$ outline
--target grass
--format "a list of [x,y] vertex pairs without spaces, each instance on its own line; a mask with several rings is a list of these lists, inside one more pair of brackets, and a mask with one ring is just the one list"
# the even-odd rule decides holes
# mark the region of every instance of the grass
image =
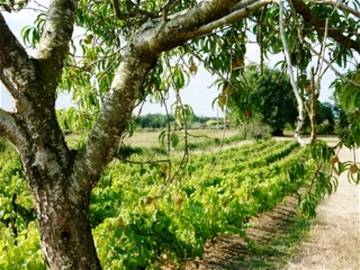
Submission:
[[300,214],[297,214],[286,221],[283,228],[275,233],[271,238],[261,242],[249,241],[247,247],[251,256],[245,257],[243,263],[245,267],[246,264],[246,269],[283,269],[289,261],[291,257],[295,254],[299,246],[306,238],[310,229],[311,221],[310,219]]
[[[161,130],[137,130],[132,137],[128,137],[124,139],[125,144],[128,144],[132,146],[143,147],[158,147],[160,146],[158,138]],[[217,139],[221,140],[223,136],[224,132],[223,130],[211,129],[200,129],[196,130],[189,130],[189,133],[195,136],[188,136],[188,142],[192,144],[196,144],[205,140],[213,139]],[[225,133],[225,138],[233,136],[237,134],[237,130],[227,130]],[[179,131],[178,134],[181,140],[183,138],[183,132]]]
[[[224,137],[224,144],[228,144],[232,142],[241,140],[238,134],[238,131],[234,129],[229,129],[224,132],[224,130],[210,129],[196,129],[187,131],[190,135],[188,137],[188,145],[190,149],[204,149],[210,146],[215,146],[220,144]],[[161,146],[159,140],[159,136],[162,130],[160,129],[152,130],[146,129],[148,130],[137,130],[131,137],[127,137],[123,140],[125,144],[131,147],[136,147],[152,149],[156,152],[161,152],[160,150]],[[69,143],[70,147],[75,147],[80,140],[81,140],[81,136],[77,134],[71,134],[66,137],[67,142]],[[175,150],[184,150],[184,135],[182,131],[178,131],[177,133],[179,137],[179,143]]]

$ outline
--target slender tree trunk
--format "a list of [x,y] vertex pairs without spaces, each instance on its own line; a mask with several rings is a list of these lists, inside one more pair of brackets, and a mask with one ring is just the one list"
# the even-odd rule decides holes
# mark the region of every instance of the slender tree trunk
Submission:
[[316,141],[317,137],[317,96],[316,96],[314,87],[311,87],[311,95],[310,114],[310,120],[311,128],[310,143],[314,143]]
[[314,143],[316,141],[317,137],[317,103],[319,96],[319,85],[320,85],[315,79],[315,75],[314,70],[311,70],[310,79],[310,106],[309,115],[311,128],[310,143]]
[[279,16],[280,36],[284,49],[284,53],[287,66],[287,72],[289,76],[290,82],[297,102],[298,110],[298,114],[296,126],[294,134],[294,138],[297,140],[300,145],[304,145],[304,142],[301,136],[301,131],[304,124],[305,117],[304,112],[304,102],[302,97],[299,91],[298,83],[295,79],[291,61],[290,52],[288,44],[286,38],[284,16],[284,11],[283,0],[279,0]]
[[32,187],[32,191],[34,195],[39,224],[41,239],[41,247],[44,254],[48,268],[53,270],[62,269],[101,269],[100,263],[97,256],[88,216],[90,192],[78,192],[70,183],[68,184],[62,180],[55,182],[51,179],[47,179],[47,183],[54,183],[41,186]]

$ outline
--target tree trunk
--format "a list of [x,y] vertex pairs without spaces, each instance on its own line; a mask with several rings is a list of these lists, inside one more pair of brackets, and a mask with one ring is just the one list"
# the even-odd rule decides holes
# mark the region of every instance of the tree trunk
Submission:
[[309,114],[311,129],[310,139],[310,143],[314,143],[316,141],[317,137],[317,101],[319,97],[319,84],[316,83],[314,70],[311,70],[310,87],[310,107]]
[[313,143],[316,141],[317,137],[317,97],[315,93],[315,90],[312,86],[311,92],[311,96],[310,113],[310,119],[311,129],[310,142]]
[[33,187],[31,188],[35,198],[35,202],[39,223],[39,227],[41,238],[41,247],[46,259],[47,267],[52,270],[63,269],[80,269],[101,269],[100,263],[97,255],[91,231],[90,223],[88,217],[90,192],[79,190],[70,183],[62,181],[52,181],[52,179],[46,179],[45,185]]

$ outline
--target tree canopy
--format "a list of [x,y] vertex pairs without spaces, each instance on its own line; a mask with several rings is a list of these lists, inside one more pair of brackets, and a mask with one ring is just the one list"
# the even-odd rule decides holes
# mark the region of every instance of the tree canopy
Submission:
[[297,114],[297,109],[296,102],[288,77],[279,71],[271,70],[267,68],[261,73],[259,69],[252,66],[244,71],[246,72],[238,79],[239,81],[229,95],[229,105],[230,114],[234,120],[238,119],[240,122],[249,121],[256,118],[261,120],[272,128],[273,134],[278,135],[282,135],[286,124],[295,125]]

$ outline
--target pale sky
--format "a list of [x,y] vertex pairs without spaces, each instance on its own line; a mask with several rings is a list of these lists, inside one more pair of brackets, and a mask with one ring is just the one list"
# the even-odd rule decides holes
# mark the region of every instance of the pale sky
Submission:
[[[195,114],[205,116],[215,116],[220,110],[216,108],[212,108],[212,102],[217,95],[217,87],[212,85],[216,78],[206,71],[204,68],[200,67],[198,73],[194,76],[192,76],[189,84],[181,93],[184,104],[188,104],[193,107]],[[21,30],[24,26],[32,24],[36,17],[36,12],[29,9],[25,9],[19,12],[9,14],[5,12],[2,12],[8,24],[18,39],[22,42],[20,35]],[[330,83],[334,80],[335,76],[332,71],[328,71],[325,75],[322,81],[320,100],[323,101],[330,101],[331,95],[331,91],[329,88]],[[13,110],[14,105],[10,96],[0,83],[0,107],[9,110]],[[259,47],[255,44],[247,44],[246,62],[259,63]],[[142,114],[153,113],[165,113],[164,109],[158,104],[153,104],[148,102],[143,106]],[[57,101],[57,108],[65,108],[72,105],[70,96],[60,95]],[[282,59],[282,55],[271,56],[271,60],[266,60],[266,65],[272,66]],[[168,102],[169,106],[176,100],[172,94]],[[47,5],[48,0],[41,0],[37,3]],[[359,56],[357,54],[357,62],[359,62],[360,60]]]

